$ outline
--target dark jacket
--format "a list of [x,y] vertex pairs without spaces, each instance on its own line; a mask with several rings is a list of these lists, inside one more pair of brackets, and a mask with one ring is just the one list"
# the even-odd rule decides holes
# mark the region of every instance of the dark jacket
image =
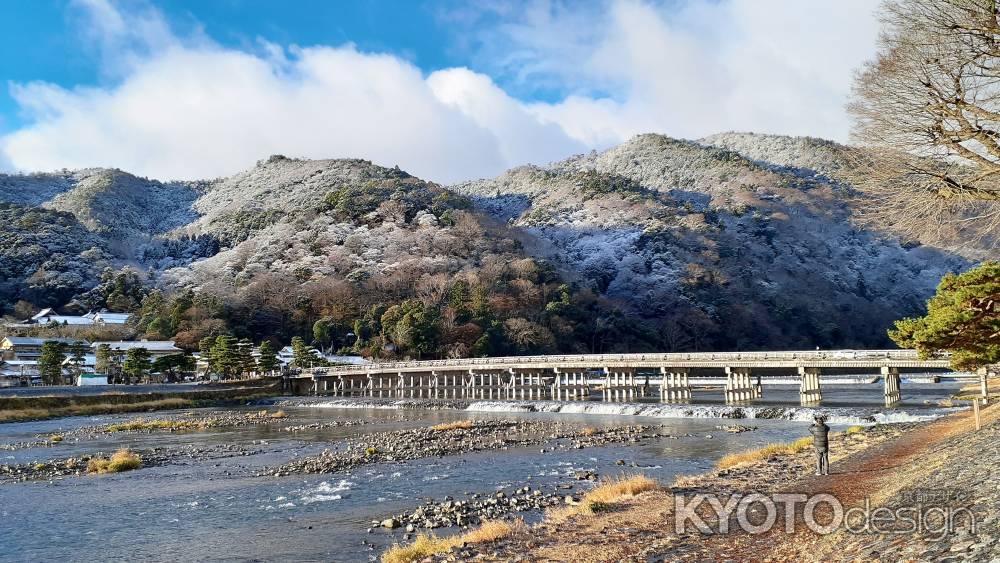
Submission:
[[828,449],[828,436],[830,428],[824,422],[816,422],[810,427],[810,431],[814,439],[814,445],[817,450],[824,450]]

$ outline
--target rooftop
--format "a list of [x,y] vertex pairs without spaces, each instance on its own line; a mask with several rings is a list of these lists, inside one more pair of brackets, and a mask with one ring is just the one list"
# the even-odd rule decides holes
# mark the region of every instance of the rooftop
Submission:
[[134,348],[144,348],[150,351],[173,351],[180,352],[181,350],[175,346],[174,341],[150,341],[142,340],[140,341],[117,341],[95,342],[90,345],[96,349],[101,345],[107,344],[111,349],[118,350],[126,350]]
[[39,346],[47,342],[57,342],[67,344],[79,343],[88,344],[85,340],[69,338],[43,338],[27,337],[9,336],[4,338],[1,342],[6,342],[16,346]]

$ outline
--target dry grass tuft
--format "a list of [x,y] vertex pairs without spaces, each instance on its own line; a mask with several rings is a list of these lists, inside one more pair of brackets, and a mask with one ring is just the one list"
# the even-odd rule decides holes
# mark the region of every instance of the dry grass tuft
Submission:
[[728,469],[737,466],[756,462],[768,459],[775,456],[796,454],[806,449],[812,445],[812,437],[808,436],[799,439],[789,444],[780,444],[774,443],[755,450],[750,450],[738,453],[726,455],[717,462],[716,468],[720,470]]
[[616,504],[626,499],[634,497],[643,492],[658,489],[660,485],[654,480],[639,474],[633,475],[624,475],[606,480],[593,489],[586,493],[578,504],[566,506],[549,510],[546,514],[546,520],[552,523],[560,523],[575,515],[584,514],[593,514],[612,510]]
[[477,528],[461,534],[443,537],[438,537],[432,534],[419,534],[413,542],[407,545],[396,544],[382,555],[382,563],[409,563],[422,560],[433,555],[446,553],[456,547],[468,544],[489,542],[509,536],[515,531],[524,527],[523,519],[513,523],[504,521],[495,520],[486,522]]
[[445,431],[461,429],[471,429],[474,425],[473,421],[469,420],[460,420],[458,421],[438,424],[431,427],[432,430],[439,431]]
[[846,435],[850,435],[860,433],[864,431],[864,427],[858,425],[854,425],[847,428],[844,432]]
[[613,503],[629,497],[633,497],[643,492],[658,488],[658,482],[643,475],[635,475],[623,475],[603,482],[593,489],[586,493],[581,504],[588,502]]
[[116,473],[138,469],[141,467],[141,459],[139,455],[132,452],[126,448],[122,448],[113,454],[110,459],[100,458],[92,458],[88,463],[87,472],[99,474],[110,473]]

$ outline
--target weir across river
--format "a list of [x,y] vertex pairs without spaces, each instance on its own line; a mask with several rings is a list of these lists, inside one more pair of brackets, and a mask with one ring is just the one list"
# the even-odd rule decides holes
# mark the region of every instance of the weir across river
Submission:
[[628,401],[658,395],[662,402],[681,402],[691,400],[691,377],[714,378],[724,385],[724,396],[727,403],[747,402],[762,397],[762,378],[795,376],[799,379],[801,404],[815,404],[822,400],[821,374],[877,374],[884,382],[885,405],[890,406],[900,401],[900,374],[908,372],[938,372],[950,369],[947,356],[921,360],[913,350],[837,350],[819,351],[629,354],[525,356],[418,361],[402,361],[306,369],[287,378],[290,391],[302,394],[366,397],[403,398],[530,400],[589,400],[597,391],[605,401]]

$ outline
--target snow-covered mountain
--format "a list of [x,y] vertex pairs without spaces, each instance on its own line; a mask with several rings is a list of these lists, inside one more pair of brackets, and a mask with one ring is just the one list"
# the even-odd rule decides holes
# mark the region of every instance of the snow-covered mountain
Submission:
[[[964,269],[987,251],[957,242],[940,247],[897,239],[890,230],[874,231],[855,221],[862,199],[837,177],[847,162],[848,148],[818,139],[727,133],[692,142],[645,134],[605,151],[575,156],[549,165],[518,167],[496,178],[443,187],[363,160],[299,160],[276,155],[233,177],[197,182],[161,182],[139,178],[118,170],[88,170],[43,174],[0,176],[0,196],[6,216],[34,218],[0,224],[0,303],[9,310],[18,299],[54,307],[93,286],[100,267],[129,264],[150,272],[152,281],[167,288],[245,285],[263,275],[287,274],[306,284],[332,280],[384,280],[386,285],[432,276],[448,277],[526,258],[542,259],[562,280],[591,291],[624,320],[647,327],[661,349],[677,348],[703,337],[718,346],[738,348],[821,345],[882,345],[891,320],[919,311],[944,272]],[[400,287],[399,296],[413,296],[415,287]]]

